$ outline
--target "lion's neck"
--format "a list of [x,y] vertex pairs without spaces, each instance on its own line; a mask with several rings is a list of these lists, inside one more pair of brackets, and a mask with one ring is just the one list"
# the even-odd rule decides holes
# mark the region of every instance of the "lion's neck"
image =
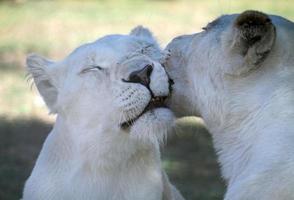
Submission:
[[[120,132],[110,132],[110,130],[92,127],[91,129],[84,127],[83,123],[72,126],[59,116],[53,129],[47,138],[38,159],[30,179],[30,181],[37,185],[41,185],[44,190],[40,190],[40,194],[50,193],[51,197],[57,199],[86,199],[89,194],[91,199],[121,199],[122,196],[125,199],[143,199],[142,197],[151,194],[151,199],[159,199],[162,191],[161,167],[159,153],[156,149],[148,147],[145,148],[134,142],[128,140],[127,136]],[[139,191],[135,196],[133,191]],[[102,132],[102,130],[107,130],[107,132]]]
[[89,126],[89,123],[84,122],[72,124],[69,120],[59,116],[49,137],[47,142],[48,144],[48,152],[54,152],[53,154],[61,159],[70,158],[81,165],[86,165],[94,170],[111,169],[115,170],[119,167],[126,166],[131,162],[135,162],[138,155],[140,154],[141,160],[146,160],[144,162],[156,164],[159,160],[159,152],[157,148],[153,146],[145,144],[140,144],[136,141],[130,140],[128,134],[112,127],[105,127],[99,123],[95,126]]
[[[284,99],[280,96],[274,94],[273,96],[258,102],[250,97],[237,98],[234,103],[233,96],[229,105],[216,115],[211,115],[204,120],[213,137],[214,146],[218,154],[220,164],[221,164],[223,176],[230,183],[235,181],[235,180],[247,175],[249,171],[254,175],[255,166],[259,166],[258,170],[266,170],[268,166],[272,166],[271,162],[276,162],[281,158],[275,156],[279,154],[288,155],[290,153],[283,153],[284,150],[294,153],[294,149],[291,144],[294,140],[292,131],[294,127],[292,120],[294,116],[294,112],[285,108],[291,108],[292,102]],[[278,147],[291,145],[291,148],[281,149]],[[283,139],[283,145],[277,145],[277,142]]]

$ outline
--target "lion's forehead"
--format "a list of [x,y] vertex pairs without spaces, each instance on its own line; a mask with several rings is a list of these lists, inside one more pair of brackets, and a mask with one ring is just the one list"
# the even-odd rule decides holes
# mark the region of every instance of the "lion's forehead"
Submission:
[[92,43],[85,44],[79,47],[72,52],[66,59],[71,63],[82,65],[89,65],[96,64],[105,65],[101,67],[107,67],[114,66],[119,63],[137,53],[143,51],[143,49],[147,47],[160,54],[160,50],[155,47],[153,48],[152,44],[147,41],[140,39],[140,38],[128,35],[108,35]]
[[[212,36],[213,35],[215,35],[220,36],[221,32],[227,29],[232,27],[233,23],[235,20],[239,15],[240,14],[231,14],[229,15],[223,15],[208,23],[205,28],[208,32],[213,32]],[[294,23],[280,16],[273,15],[269,15],[270,18],[277,29],[282,29],[286,31],[287,32],[292,32],[293,34],[294,28]]]
[[237,16],[236,14],[231,14],[233,15],[223,15],[219,17],[211,22],[207,24],[206,29],[209,30],[213,29],[214,30],[223,30],[228,27]]

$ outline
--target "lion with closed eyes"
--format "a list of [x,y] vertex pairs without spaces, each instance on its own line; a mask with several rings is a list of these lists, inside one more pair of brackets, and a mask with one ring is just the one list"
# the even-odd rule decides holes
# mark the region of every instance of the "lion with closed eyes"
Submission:
[[28,71],[32,76],[40,94],[51,112],[57,114],[57,119],[55,124],[44,144],[31,175],[25,184],[23,200],[95,200],[143,200],[182,199],[181,195],[170,183],[160,164],[160,143],[164,139],[174,120],[173,114],[165,105],[165,100],[170,94],[170,80],[161,64],[167,56],[158,46],[150,31],[142,27],[137,27],[128,35],[109,35],[102,38],[93,43],[86,44],[78,48],[61,62],[53,62],[37,55],[30,55],[27,59]]

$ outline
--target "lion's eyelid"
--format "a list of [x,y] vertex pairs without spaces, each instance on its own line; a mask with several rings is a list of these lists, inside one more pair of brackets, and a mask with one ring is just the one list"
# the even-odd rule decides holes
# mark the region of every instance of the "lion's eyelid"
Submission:
[[91,67],[83,69],[80,73],[80,74],[85,73],[92,71],[104,70],[105,69],[99,66],[91,66]]

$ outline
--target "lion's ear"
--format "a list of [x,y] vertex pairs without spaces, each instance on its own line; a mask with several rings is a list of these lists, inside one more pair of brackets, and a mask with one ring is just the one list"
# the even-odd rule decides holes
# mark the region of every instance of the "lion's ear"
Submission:
[[44,100],[51,113],[55,113],[57,112],[56,107],[57,98],[58,94],[57,88],[54,84],[54,82],[51,76],[50,75],[51,68],[54,63],[41,56],[35,54],[31,54],[26,58],[27,68],[29,73],[32,77],[37,88]]
[[152,43],[153,43],[157,44],[156,40],[153,36],[152,32],[148,29],[142,26],[139,26],[135,27],[135,28],[131,30],[130,35],[133,35],[149,41]]
[[239,74],[250,71],[250,70],[255,68],[263,62],[272,49],[275,42],[276,36],[276,29],[268,15],[257,11],[245,11],[236,18],[233,25],[233,34],[234,36],[232,46],[233,51],[239,54],[244,58],[244,62],[243,69],[240,69]]

